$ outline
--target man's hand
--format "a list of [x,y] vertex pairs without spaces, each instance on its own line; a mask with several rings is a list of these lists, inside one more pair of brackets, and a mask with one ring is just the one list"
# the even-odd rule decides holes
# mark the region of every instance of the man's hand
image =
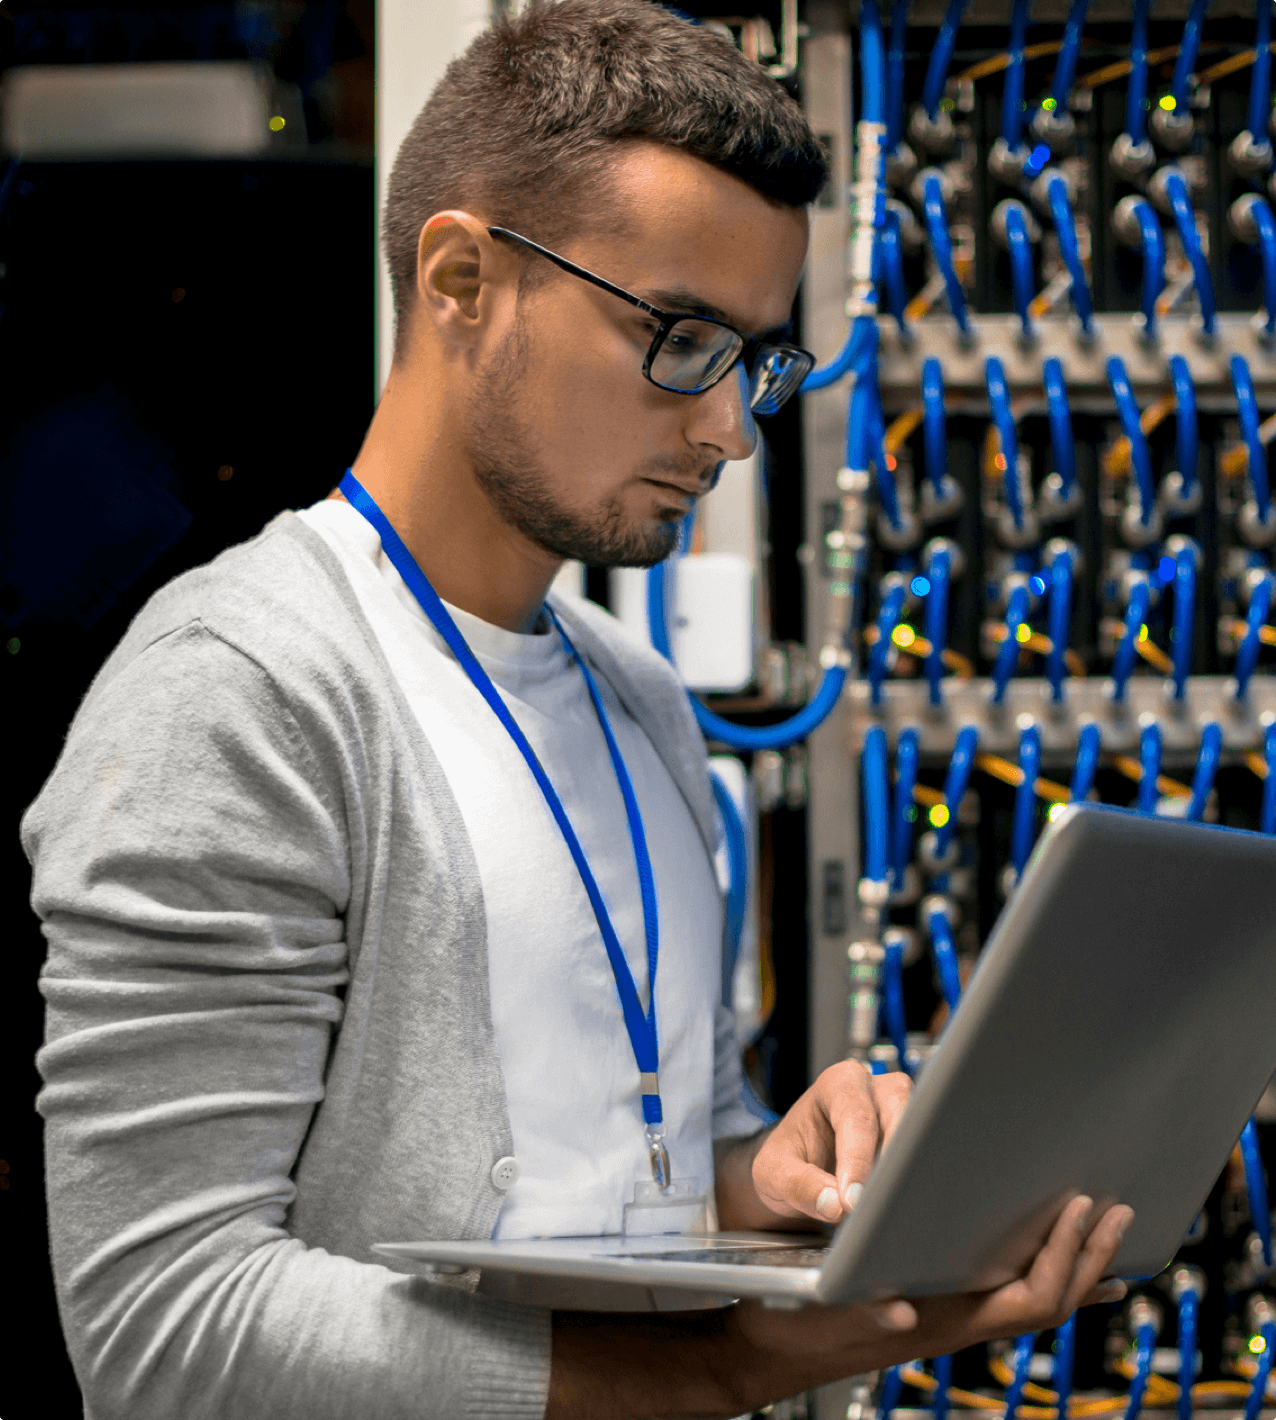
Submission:
[[781,1218],[807,1217],[829,1223],[837,1223],[854,1205],[880,1148],[896,1127],[907,1101],[912,1082],[901,1071],[874,1077],[858,1062],[846,1061],[825,1070],[763,1141],[752,1162],[752,1180],[760,1201]]
[[756,1302],[742,1302],[718,1312],[617,1316],[555,1313],[548,1420],[633,1420],[654,1414],[669,1417],[732,1417],[821,1384],[921,1357],[947,1354],[984,1341],[1057,1327],[1081,1304],[1119,1299],[1126,1291],[1122,1282],[1099,1285],[1134,1214],[1128,1207],[1111,1207],[1094,1223],[1092,1200],[1081,1196],[1066,1206],[1040,1253],[1022,1278],[990,1292],[852,1306],[773,1311]]

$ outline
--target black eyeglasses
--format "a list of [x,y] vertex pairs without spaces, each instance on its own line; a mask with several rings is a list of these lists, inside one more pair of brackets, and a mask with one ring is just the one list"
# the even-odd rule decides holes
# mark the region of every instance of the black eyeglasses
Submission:
[[746,336],[725,322],[712,318],[664,311],[519,234],[500,227],[488,227],[489,234],[510,239],[545,257],[563,270],[622,299],[653,317],[659,323],[643,363],[642,374],[658,388],[687,395],[703,393],[723,379],[737,363],[743,361],[749,378],[750,411],[760,416],[772,415],[796,392],[816,361],[812,353],[791,345],[766,343]]

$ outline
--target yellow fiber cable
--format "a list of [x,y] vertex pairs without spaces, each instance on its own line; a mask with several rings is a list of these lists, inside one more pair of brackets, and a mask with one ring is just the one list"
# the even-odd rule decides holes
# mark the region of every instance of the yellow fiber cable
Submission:
[[[1020,638],[1021,647],[1027,651],[1047,655],[1053,650],[1053,641],[1041,633],[1031,633],[1026,639]],[[1076,678],[1084,678],[1086,674],[1085,666],[1079,654],[1071,648],[1067,648],[1064,653],[1065,664],[1071,677]],[[1009,633],[1005,624],[1001,623],[994,627],[991,632],[992,638],[998,644],[1006,640]]]
[[[1129,756],[1115,755],[1108,762],[1124,776],[1136,782],[1142,779],[1142,768],[1139,761]],[[1157,789],[1164,796],[1180,798],[1190,798],[1192,792],[1189,786],[1164,775],[1159,775],[1157,781]]]
[[1243,757],[1243,762],[1258,778],[1266,780],[1268,773],[1268,768],[1264,757],[1254,752],[1246,752]]
[[[1119,477],[1128,475],[1131,465],[1131,445],[1127,436],[1121,434],[1103,455],[1103,469],[1109,476]],[[1147,406],[1140,415],[1140,427],[1145,436],[1151,433],[1176,409],[1174,396],[1167,395]]]
[[886,454],[896,454],[905,441],[923,421],[924,413],[923,407],[919,405],[909,409],[892,421],[885,434],[884,446]]
[[1163,675],[1171,675],[1174,669],[1173,662],[1169,656],[1146,637],[1142,637],[1136,641],[1135,646],[1137,653]]
[[[1017,787],[1022,783],[1023,775],[1018,766],[1000,757],[986,753],[978,753],[975,758],[976,767],[1007,784]],[[1039,776],[1034,782],[1034,790],[1037,796],[1050,802],[1068,801],[1071,791],[1066,787]],[[1024,1395],[1030,1394],[1025,1387]]]
[[921,784],[915,784],[913,791],[913,797],[915,802],[928,809],[945,803],[945,797],[943,792]]
[[[1004,52],[982,61],[959,73],[956,77],[959,81],[968,81],[973,82],[1008,68],[1012,57],[1009,52]],[[1062,43],[1057,41],[1043,42],[1024,47],[1023,60],[1029,60],[1057,53],[1062,49]]]
[[[1129,74],[1132,66],[1129,59],[1110,64],[1085,76],[1078,80],[1078,88],[1091,89]],[[1157,50],[1148,51],[1146,58],[1149,66],[1177,56],[1179,49],[1178,44]]]
[[[1257,56],[1257,49],[1249,49],[1231,57],[1193,76],[1191,82],[1195,85],[1206,84],[1253,65]],[[1276,53],[1276,42],[1268,46],[1271,53]]]

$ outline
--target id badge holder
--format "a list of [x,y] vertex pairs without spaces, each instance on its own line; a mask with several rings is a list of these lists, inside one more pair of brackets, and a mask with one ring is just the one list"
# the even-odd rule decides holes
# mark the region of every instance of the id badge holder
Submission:
[[651,1236],[710,1231],[706,1194],[696,1179],[675,1180],[663,1187],[657,1182],[640,1181],[635,1184],[633,1201],[623,1206],[623,1234],[627,1237]]

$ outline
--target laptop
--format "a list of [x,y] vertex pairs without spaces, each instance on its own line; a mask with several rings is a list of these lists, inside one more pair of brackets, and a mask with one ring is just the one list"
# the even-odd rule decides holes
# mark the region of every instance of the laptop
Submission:
[[1105,806],[1073,805],[1047,828],[989,940],[960,1004],[923,1070],[896,1132],[880,1153],[857,1206],[830,1236],[768,1233],[386,1242],[374,1250],[442,1272],[482,1268],[484,1282],[514,1297],[538,1280],[598,1292],[599,1284],[657,1289],[666,1299],[761,1298],[776,1307],[830,1304],[994,1288],[1023,1274],[1068,1200],[1084,1192],[1101,1204],[1128,1203],[1136,1216],[1109,1271],[1112,1276],[1145,1277],[1161,1271],[1173,1258],[1276,1068],[1276,839],[1251,832],[1147,816]]

